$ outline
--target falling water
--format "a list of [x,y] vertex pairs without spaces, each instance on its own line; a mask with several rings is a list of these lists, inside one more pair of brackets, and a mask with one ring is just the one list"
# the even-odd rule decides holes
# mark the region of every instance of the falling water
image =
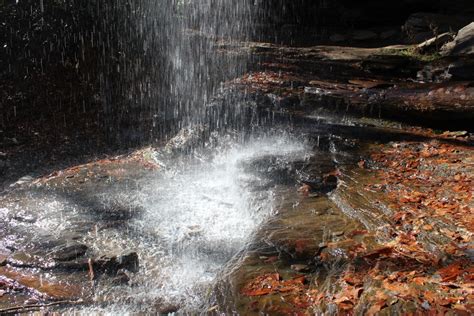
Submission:
[[[130,3],[126,9],[118,9],[113,3],[109,8],[106,3],[102,9],[106,13],[105,34],[118,34],[112,45],[107,46],[106,42],[98,43],[106,53],[116,55],[116,64],[111,67],[109,59],[104,61],[101,82],[109,128],[112,132],[125,133],[138,133],[137,137],[156,137],[173,135],[182,127],[205,122],[206,106],[222,81],[235,77],[246,69],[246,58],[222,53],[217,50],[218,44],[223,42],[244,41],[251,37],[253,25],[252,21],[259,10],[257,4],[253,1],[202,0],[198,1],[180,0],[166,0],[156,1],[144,0]],[[119,18],[119,25],[113,24]]]
[[[283,164],[302,159],[308,154],[309,148],[303,140],[286,134],[279,133],[272,135],[255,136],[244,142],[238,142],[230,136],[216,148],[201,150],[201,159],[175,158],[162,163],[167,165],[166,170],[150,177],[140,178],[132,191],[115,190],[107,193],[106,204],[118,199],[133,200],[136,206],[143,210],[141,215],[129,221],[126,227],[112,227],[91,232],[83,241],[93,245],[93,250],[99,253],[112,253],[132,249],[140,254],[140,271],[133,277],[131,285],[112,286],[108,283],[99,283],[94,296],[95,304],[78,309],[84,313],[124,314],[129,313],[167,311],[179,309],[180,312],[196,313],[204,308],[208,292],[220,270],[229,260],[246,246],[258,226],[274,212],[274,190],[267,189],[269,180],[254,172],[249,167],[254,162],[269,156],[278,156]],[[64,223],[76,218],[70,212],[62,215]],[[51,216],[51,221],[57,221],[58,216]],[[49,226],[56,226],[49,221]]]
[[[201,149],[200,155],[169,157],[158,150],[157,157],[164,157],[163,170],[142,179],[131,179],[137,183],[133,188],[111,186],[110,191],[97,193],[93,200],[102,201],[103,209],[112,209],[115,200],[133,201],[141,212],[127,220],[126,228],[103,225],[106,229],[90,230],[81,239],[95,254],[116,253],[126,249],[136,251],[140,259],[140,271],[132,277],[131,286],[113,286],[105,281],[96,285],[92,305],[72,308],[71,312],[120,314],[139,312],[154,312],[166,309],[194,313],[200,310],[219,270],[235,255],[245,247],[257,228],[273,211],[273,192],[265,179],[245,168],[245,164],[266,156],[277,156],[284,162],[303,159],[308,150],[303,140],[285,135],[268,135],[243,138],[239,135],[228,139],[217,136],[219,145]],[[229,104],[214,111],[208,110],[222,83],[243,73],[247,68],[247,56],[223,53],[217,48],[237,42],[242,45],[254,35],[255,20],[262,11],[261,2],[253,0],[230,1],[226,0],[139,0],[120,4],[116,1],[64,2],[90,18],[90,26],[77,26],[77,33],[50,41],[51,47],[58,49],[64,64],[74,62],[78,68],[94,69],[82,75],[97,75],[100,91],[97,97],[105,108],[103,122],[111,138],[120,143],[126,139],[138,142],[154,139],[170,138],[183,128],[223,128],[235,124],[234,113],[218,113],[222,108],[238,111],[238,99],[220,99]],[[65,201],[46,189],[34,204],[44,206],[38,212],[38,225],[50,235],[66,234],[89,217],[92,210],[74,201]],[[71,49],[69,40],[81,47],[74,60],[68,60],[66,52]],[[100,57],[89,61],[91,54]],[[220,121],[223,116],[231,119]]]

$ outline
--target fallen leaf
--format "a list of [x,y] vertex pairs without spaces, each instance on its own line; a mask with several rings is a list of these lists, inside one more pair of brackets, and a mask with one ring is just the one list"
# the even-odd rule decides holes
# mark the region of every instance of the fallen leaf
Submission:
[[383,247],[381,248],[380,248],[365,254],[361,257],[368,259],[374,259],[378,258],[382,256],[388,256],[392,254],[393,252],[393,248],[391,247]]
[[348,235],[349,238],[351,238],[357,235],[363,235],[368,234],[368,231],[366,230],[355,230],[351,231]]
[[376,315],[379,311],[388,306],[385,300],[378,300],[378,301],[372,304],[372,305],[367,312],[367,315],[372,316],[372,315]]
[[441,276],[441,280],[444,282],[452,281],[457,279],[461,272],[461,265],[459,262],[455,262],[443,268],[438,270],[437,273]]
[[344,296],[334,300],[334,303],[336,303],[340,309],[347,311],[353,309],[354,305],[354,304],[348,297]]

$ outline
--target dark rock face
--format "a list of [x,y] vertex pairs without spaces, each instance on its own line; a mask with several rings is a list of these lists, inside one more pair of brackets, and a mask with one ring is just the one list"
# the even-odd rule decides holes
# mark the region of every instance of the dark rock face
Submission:
[[470,21],[470,17],[459,15],[447,15],[432,13],[426,13],[414,13],[409,17],[403,26],[403,29],[407,34],[409,41],[416,43],[423,41],[446,32],[451,32],[459,29]]
[[443,32],[455,31],[469,22],[469,18],[474,12],[474,4],[469,0],[453,1],[403,0],[399,1],[381,1],[371,0],[362,2],[345,0],[326,1],[306,0],[263,0],[260,8],[263,12],[259,14],[260,28],[255,32],[261,36],[268,36],[268,40],[274,40],[293,43],[298,41],[309,42],[314,44],[329,41],[333,43],[348,42],[359,44],[380,41],[388,42],[403,39],[399,32],[403,24],[409,39],[413,42],[420,42]]

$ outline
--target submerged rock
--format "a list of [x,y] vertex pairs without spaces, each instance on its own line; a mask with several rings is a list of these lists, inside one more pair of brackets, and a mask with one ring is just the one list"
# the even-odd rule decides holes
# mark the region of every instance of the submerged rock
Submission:
[[137,252],[128,252],[120,255],[103,256],[97,259],[92,261],[94,271],[98,271],[103,273],[112,274],[116,274],[120,269],[127,270],[131,272],[138,272],[139,268],[139,260]]
[[76,259],[80,257],[84,256],[88,248],[86,245],[78,243],[72,243],[74,244],[64,245],[60,246],[54,250],[52,254],[52,258],[56,261],[68,261]]

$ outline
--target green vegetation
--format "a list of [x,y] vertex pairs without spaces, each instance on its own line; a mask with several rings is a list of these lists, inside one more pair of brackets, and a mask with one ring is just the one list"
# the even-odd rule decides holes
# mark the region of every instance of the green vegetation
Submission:
[[410,46],[410,47],[399,49],[388,49],[384,52],[388,55],[395,55],[402,56],[420,61],[421,62],[426,62],[426,63],[435,61],[441,58],[443,56],[437,52],[425,54],[420,53],[420,52],[417,47],[418,46]]

